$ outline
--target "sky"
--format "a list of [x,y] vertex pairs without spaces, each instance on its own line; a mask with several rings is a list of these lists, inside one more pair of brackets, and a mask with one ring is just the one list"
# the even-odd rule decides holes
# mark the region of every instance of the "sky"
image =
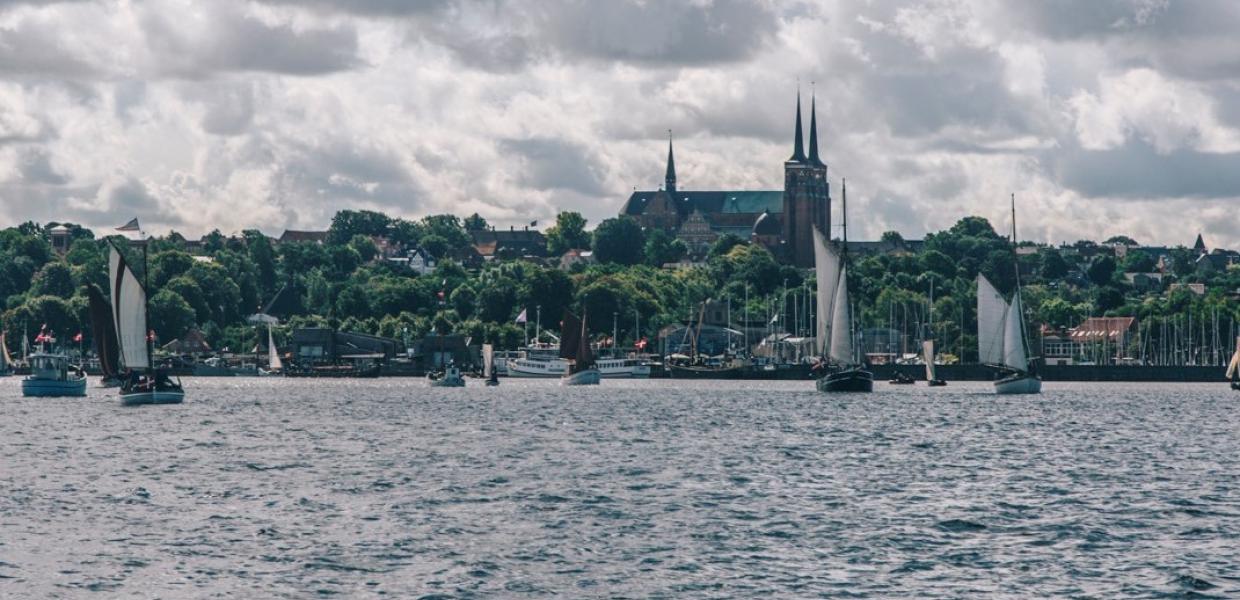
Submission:
[[791,154],[796,92],[816,98],[822,151],[836,199],[841,179],[848,178],[850,237],[866,240],[893,229],[913,239],[974,214],[989,218],[1001,232],[1010,227],[1009,194],[1016,193],[1020,238],[1056,243],[1126,234],[1145,244],[1190,244],[1200,231],[1210,246],[1240,247],[1240,2],[1232,0],[1049,0],[809,1],[787,0],[212,0],[0,0],[0,223],[70,221],[106,230],[138,216],[149,231],[198,235],[211,231],[323,229],[339,209],[369,209],[410,218],[442,212],[479,213],[500,227],[551,221],[559,210],[580,210],[592,224],[617,214],[632,189],[656,189],[662,181],[668,130],[675,135],[679,189],[781,189],[783,161]]

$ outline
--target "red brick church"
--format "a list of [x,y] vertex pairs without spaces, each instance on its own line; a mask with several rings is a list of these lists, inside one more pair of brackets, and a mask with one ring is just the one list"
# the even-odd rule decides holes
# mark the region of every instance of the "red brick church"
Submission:
[[673,147],[669,139],[666,174],[662,189],[655,191],[633,191],[620,214],[634,217],[643,227],[662,229],[685,241],[694,256],[703,256],[718,237],[730,233],[766,247],[784,262],[802,267],[812,267],[814,262],[812,228],[815,224],[825,232],[830,232],[830,194],[826,166],[819,157],[815,101],[811,99],[808,154],[804,146],[800,99],[798,94],[796,109],[796,124],[793,155],[784,163],[784,189],[756,191],[682,191],[677,188]]

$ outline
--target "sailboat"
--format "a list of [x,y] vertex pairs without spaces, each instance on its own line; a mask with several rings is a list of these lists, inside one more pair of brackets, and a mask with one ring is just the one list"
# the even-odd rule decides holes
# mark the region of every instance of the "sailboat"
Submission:
[[100,383],[101,387],[107,388],[120,386],[122,379],[119,366],[120,359],[115,328],[113,321],[111,308],[100,289],[92,284],[88,284],[87,289],[93,340],[103,376]]
[[482,349],[483,367],[483,373],[486,386],[498,386],[499,382],[494,360],[494,350],[492,344],[483,344]]
[[1232,390],[1240,390],[1240,337],[1237,337],[1236,345],[1236,349],[1231,358],[1226,371],[1225,377],[1230,380],[1230,386]]
[[[149,312],[147,291],[138,279],[117,247],[110,243],[109,268],[109,279],[111,283],[112,313],[120,359],[127,371],[119,392],[122,404],[127,406],[153,404],[175,404],[183,402],[185,393],[179,381],[174,382],[164,370],[155,368],[152,359],[153,334],[148,329]],[[146,248],[144,244],[143,253],[145,264]]]
[[595,385],[599,384],[601,376],[600,372],[596,366],[590,346],[587,325],[587,316],[584,312],[581,320],[566,309],[561,324],[560,349],[560,357],[569,360],[566,372],[561,379],[561,385]]
[[[1018,265],[1013,265],[1016,269],[1016,288],[1010,304],[982,274],[978,273],[978,328],[979,362],[996,367],[1001,376],[994,384],[996,394],[1032,394],[1041,392],[1041,379],[1033,373],[1032,364],[1029,358],[1020,288]],[[1013,197],[1013,225],[1012,240],[1014,245],[1016,238],[1014,195]]]
[[933,332],[933,281],[931,281],[929,300],[928,318],[929,324],[928,328],[930,335],[928,339],[923,340],[923,359],[926,365],[926,376],[927,382],[930,387],[935,387],[946,386],[946,381],[937,377],[936,372],[934,359],[935,355]]
[[826,373],[817,379],[816,386],[820,392],[871,392],[873,387],[873,376],[857,357],[847,276],[847,244],[846,187],[844,187],[842,207],[843,221],[843,252],[838,252],[828,242],[825,234],[816,227],[813,228],[816,277],[818,281],[817,304],[819,315],[829,315],[829,319],[818,318],[816,341],[823,359],[818,367]]
[[5,332],[0,331],[0,376],[8,376],[12,374],[14,363],[7,347]]
[[269,323],[268,330],[268,358],[269,364],[267,370],[259,370],[260,376],[270,376],[283,374],[284,367],[277,348],[271,326]]

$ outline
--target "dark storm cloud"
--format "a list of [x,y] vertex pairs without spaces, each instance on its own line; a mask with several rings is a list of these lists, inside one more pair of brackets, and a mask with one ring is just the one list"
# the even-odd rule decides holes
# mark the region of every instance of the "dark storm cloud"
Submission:
[[500,146],[503,153],[512,155],[520,165],[518,178],[524,185],[538,189],[558,189],[575,191],[587,196],[598,196],[606,193],[600,174],[600,168],[593,160],[589,151],[581,145],[559,139],[543,138],[502,140]]
[[1225,198],[1240,198],[1240,153],[1202,153],[1184,149],[1161,155],[1151,145],[1133,139],[1125,145],[1115,149],[1097,151],[1074,148],[1059,149],[1043,157],[1044,164],[1049,168],[1053,179],[1087,197],[1114,197],[1134,199],[1148,199],[1164,197]]

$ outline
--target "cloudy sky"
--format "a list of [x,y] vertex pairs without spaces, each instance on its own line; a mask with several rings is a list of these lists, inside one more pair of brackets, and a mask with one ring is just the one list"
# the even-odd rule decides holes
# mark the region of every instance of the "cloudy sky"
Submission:
[[816,90],[824,152],[835,187],[847,176],[854,237],[872,237],[890,228],[912,237],[945,227],[966,214],[980,214],[1007,228],[1007,194],[1017,193],[1022,237],[1054,242],[1128,234],[1145,243],[1188,244],[1200,230],[1212,244],[1240,246],[1240,6],[1235,0],[943,1],[827,0],[256,0],[86,0],[70,1],[0,0],[0,222],[67,220],[103,228],[140,216],[148,229],[200,234],[210,230],[322,228],[340,208],[365,208],[411,217],[437,212],[480,213],[499,225],[549,221],[559,209],[580,210],[594,223],[616,213],[632,188],[652,189],[661,182],[667,129],[676,134],[679,184],[682,189],[778,189],[791,144],[795,89]]

